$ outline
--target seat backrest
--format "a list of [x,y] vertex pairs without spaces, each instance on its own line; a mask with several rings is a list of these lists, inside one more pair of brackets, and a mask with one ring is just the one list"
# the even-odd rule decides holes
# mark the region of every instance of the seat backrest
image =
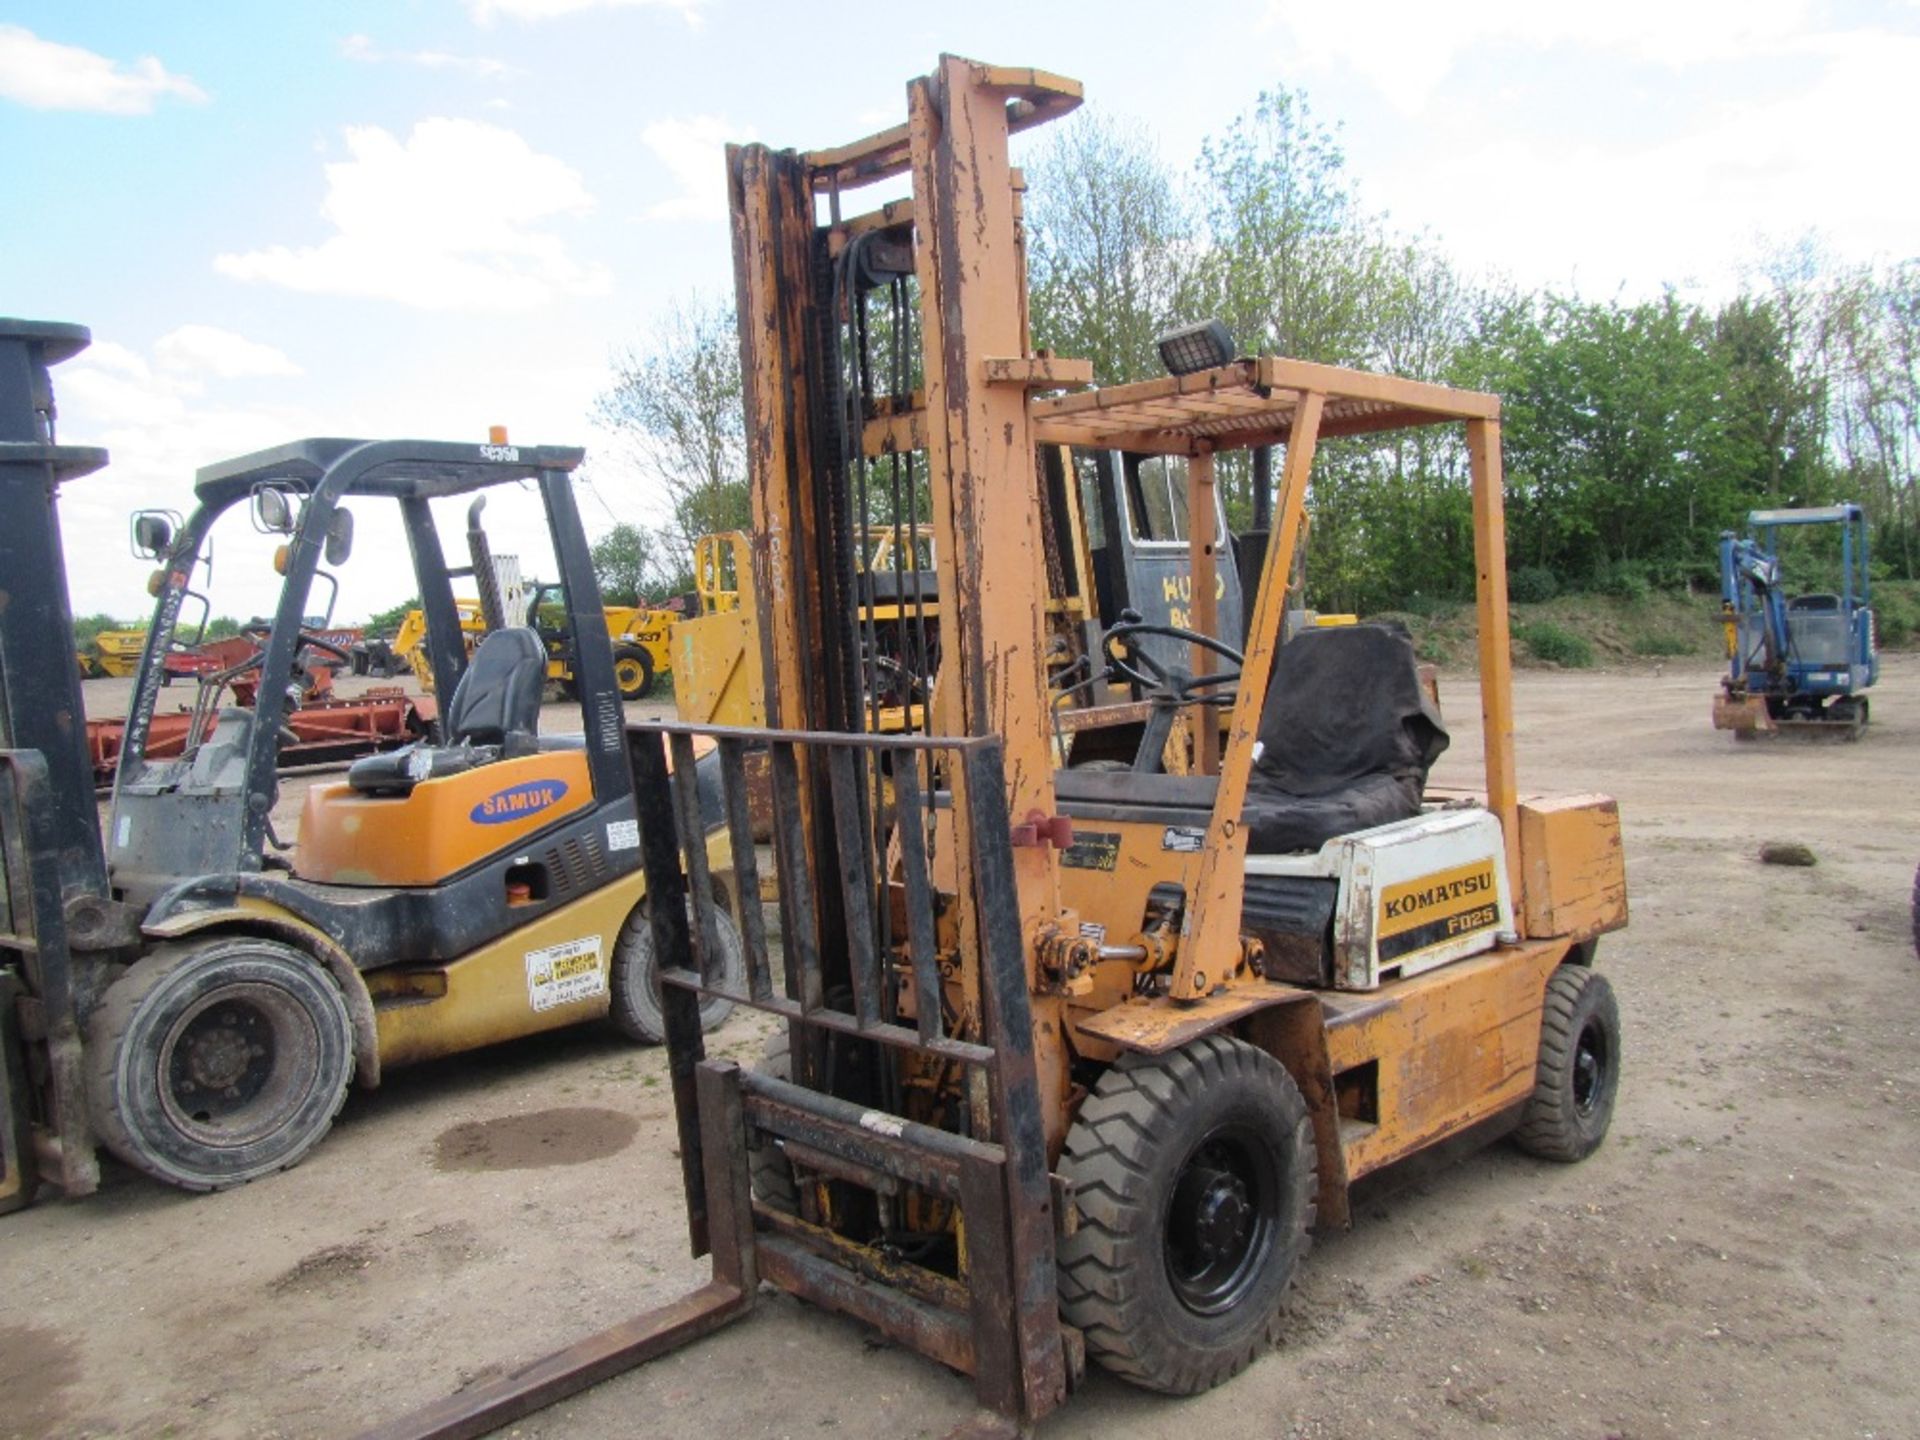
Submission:
[[1307,628],[1286,643],[1277,654],[1257,733],[1262,750],[1254,768],[1258,779],[1293,796],[1327,795],[1365,776],[1384,774],[1413,781],[1422,789],[1428,769],[1446,748],[1449,738],[1437,711],[1419,680],[1417,659],[1410,638],[1400,629],[1373,624]]
[[453,744],[464,741],[480,745],[503,745],[510,736],[535,737],[547,668],[547,653],[537,634],[531,628],[513,627],[491,632],[479,643],[446,711],[446,735]]

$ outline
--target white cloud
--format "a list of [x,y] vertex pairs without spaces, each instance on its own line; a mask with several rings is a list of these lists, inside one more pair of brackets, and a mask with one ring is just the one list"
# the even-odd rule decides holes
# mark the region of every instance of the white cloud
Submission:
[[181,326],[160,339],[154,346],[155,359],[164,370],[179,375],[208,375],[221,379],[299,376],[303,371],[282,351],[271,345],[251,340],[233,332],[208,325],[190,324]]
[[365,63],[401,63],[431,70],[457,71],[482,79],[498,78],[510,73],[511,67],[501,60],[480,56],[464,56],[435,51],[393,52],[378,49],[367,35],[353,33],[342,42],[341,52],[345,58]]
[[344,133],[349,158],[326,165],[327,195],[321,210],[336,232],[316,245],[220,254],[213,263],[218,272],[240,280],[273,284],[304,292],[374,298],[435,310],[525,310],[560,296],[605,294],[610,280],[604,267],[573,260],[561,236],[538,226],[557,217],[584,215],[594,203],[578,171],[557,158],[539,153],[514,131],[471,120],[433,118],[419,122],[404,142],[379,127],[348,127]]
[[[59,499],[72,603],[77,613],[107,612],[130,620],[152,605],[143,592],[149,565],[131,558],[124,542],[130,512],[141,507],[192,509],[194,472],[202,465],[325,429],[297,397],[238,405],[217,394],[221,368],[253,348],[291,364],[277,351],[210,326],[185,325],[143,352],[115,342],[101,340],[53,372],[64,442],[106,445],[112,460],[105,470],[62,488]],[[242,616],[270,612],[275,584],[267,549],[235,550],[256,539],[243,521],[223,526],[213,598],[218,611]]]
[[190,78],[169,72],[156,57],[141,57],[129,67],[85,49],[40,39],[30,31],[17,25],[0,24],[0,95],[34,109],[87,111],[120,115],[150,114],[159,98],[169,96],[195,103],[205,103],[209,96]]
[[[1524,284],[1573,284],[1586,293],[1606,296],[1623,283],[1632,295],[1651,293],[1664,281],[1695,287],[1710,300],[1736,280],[1735,267],[1761,244],[1820,229],[1855,260],[1909,256],[1920,224],[1920,196],[1887,180],[1885,149],[1870,140],[1911,130],[1911,78],[1920,62],[1920,36],[1861,30],[1780,41],[1795,53],[1793,64],[1771,69],[1766,87],[1695,91],[1692,118],[1652,134],[1590,133],[1576,143],[1528,124],[1523,103],[1496,94],[1438,97],[1420,121],[1421,141],[1367,169],[1367,194],[1401,220],[1431,227],[1461,258],[1506,269]],[[1494,189],[1464,182],[1467,177],[1488,177]]]
[[717,116],[698,116],[685,119],[667,119],[647,125],[639,134],[642,141],[666,167],[679,187],[680,193],[647,208],[647,218],[670,220],[708,220],[727,216],[724,145],[754,138],[751,131]]
[[1317,67],[1347,66],[1372,84],[1388,102],[1409,115],[1422,110],[1465,55],[1490,44],[1512,44],[1544,50],[1561,44],[1670,67],[1773,53],[1805,33],[1812,0],[1740,0],[1736,3],[1664,0],[1616,0],[1604,5],[1547,4],[1537,0],[1477,0],[1471,5],[1435,5],[1429,0],[1377,0],[1364,7],[1329,6],[1270,0],[1267,24],[1288,36],[1287,56]]
[[499,16],[530,23],[539,22],[596,9],[659,8],[679,13],[690,27],[697,27],[702,21],[701,12],[708,0],[465,0],[466,6],[475,23],[488,26]]

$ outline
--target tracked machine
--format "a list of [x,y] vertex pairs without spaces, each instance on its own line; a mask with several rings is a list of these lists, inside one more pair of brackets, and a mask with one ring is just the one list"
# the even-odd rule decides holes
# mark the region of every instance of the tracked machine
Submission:
[[[1595,961],[1597,937],[1627,920],[1618,813],[1606,796],[1539,797],[1515,777],[1497,397],[1284,359],[1221,354],[1213,326],[1174,338],[1193,351],[1166,379],[1090,390],[1086,365],[1034,351],[1027,332],[1020,182],[1007,141],[1080,102],[1074,81],[950,57],[907,87],[907,123],[856,143],[807,153],[741,145],[728,151],[754,524],[750,541],[768,729],[650,723],[628,733],[651,891],[706,884],[693,787],[681,780],[697,740],[717,744],[738,897],[760,893],[743,776],[751,746],[770,754],[782,946],[750,905],[740,913],[748,983],[728,988],[706,920],[671,902],[654,906],[691,1239],[714,1278],[692,1296],[394,1424],[381,1435],[472,1435],[746,1313],[764,1282],[861,1321],[971,1377],[985,1415],[971,1433],[1010,1433],[1061,1405],[1089,1359],[1146,1388],[1185,1395],[1226,1381],[1273,1343],[1283,1298],[1316,1228],[1346,1225],[1355,1181],[1480,1123],[1506,1119],[1529,1152],[1573,1162],[1602,1142],[1619,1082],[1619,1016]],[[1461,790],[1427,783],[1446,736],[1404,635],[1362,624],[1280,638],[1317,443],[1420,425],[1461,429],[1473,488],[1484,775]],[[1109,625],[1097,653],[1163,721],[1195,715],[1192,774],[1168,774],[1156,725],[1127,766],[1061,768],[1054,710],[1075,675],[1049,665],[1047,455],[1074,448],[1183,461],[1192,606],[1183,623]],[[937,680],[918,729],[876,734],[863,720],[856,540],[876,469],[890,476],[898,456],[929,525],[942,630]],[[1285,454],[1244,645],[1223,634],[1213,601],[1225,540],[1212,522],[1217,455],[1269,445]],[[889,275],[906,279],[915,362],[871,395],[861,309]],[[719,995],[777,1017],[782,1031],[757,1070],[704,1055],[698,1006]],[[912,195],[864,212],[848,203],[863,187],[907,175]]]
[[[1727,532],[1721,537],[1722,615],[1729,669],[1714,700],[1713,724],[1743,740],[1779,733],[1858,740],[1868,724],[1871,704],[1865,692],[1877,681],[1879,662],[1875,616],[1871,607],[1870,532],[1864,509],[1855,503],[1830,506],[1760,510],[1748,514],[1748,535]],[[1791,593],[1783,541],[1790,535],[1812,536],[1831,526],[1839,534],[1838,590]]]

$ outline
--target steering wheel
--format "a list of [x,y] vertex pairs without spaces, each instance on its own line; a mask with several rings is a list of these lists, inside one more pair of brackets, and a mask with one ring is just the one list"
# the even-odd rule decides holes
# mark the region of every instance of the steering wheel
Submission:
[[[343,665],[351,667],[351,655],[346,649],[311,631],[302,629],[297,632],[297,642],[293,656],[293,667],[298,670],[303,652],[310,648],[326,652]],[[213,688],[215,695],[223,687],[244,674],[263,666],[266,656],[266,649],[263,643],[255,652],[223,670],[203,677],[202,684]],[[264,642],[271,635],[271,626],[262,624],[250,624],[242,627],[240,633]],[[278,730],[282,743],[297,743],[298,735],[283,721]]]
[[[1194,698],[1197,691],[1218,691],[1238,684],[1245,655],[1215,638],[1189,628],[1147,623],[1136,612],[1128,611],[1102,637],[1102,647],[1111,672],[1145,689],[1160,692],[1179,702]],[[1149,636],[1166,638],[1198,646],[1230,661],[1233,668],[1196,676],[1182,667],[1164,665],[1133,641]],[[1197,697],[1204,703],[1223,704],[1232,703],[1232,693],[1212,693]]]

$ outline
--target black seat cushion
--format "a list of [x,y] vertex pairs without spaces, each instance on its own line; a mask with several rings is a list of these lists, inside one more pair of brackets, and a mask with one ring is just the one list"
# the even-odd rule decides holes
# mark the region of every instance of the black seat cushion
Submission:
[[478,646],[454,693],[445,717],[447,737],[453,742],[466,741],[478,745],[504,745],[513,737],[535,737],[547,668],[547,653],[536,631],[525,627],[511,627],[489,633]]
[[1428,771],[1448,745],[1447,733],[1420,682],[1412,642],[1402,631],[1377,624],[1306,629],[1285,645],[1276,659],[1257,734],[1261,748],[1250,778],[1243,811],[1251,852],[1272,853],[1317,849],[1331,838],[1418,814]]
[[435,747],[418,743],[395,750],[363,757],[349,767],[347,778],[351,788],[361,793],[380,794],[407,794],[419,781],[459,773],[499,757],[499,748],[466,745]]
[[432,748],[420,743],[358,760],[348,769],[348,784],[357,792],[375,794],[406,794],[420,781],[460,772],[510,754],[531,753],[535,747],[547,662],[546,650],[533,629],[509,628],[489,633],[478,646],[457,687],[444,717],[449,744]]

